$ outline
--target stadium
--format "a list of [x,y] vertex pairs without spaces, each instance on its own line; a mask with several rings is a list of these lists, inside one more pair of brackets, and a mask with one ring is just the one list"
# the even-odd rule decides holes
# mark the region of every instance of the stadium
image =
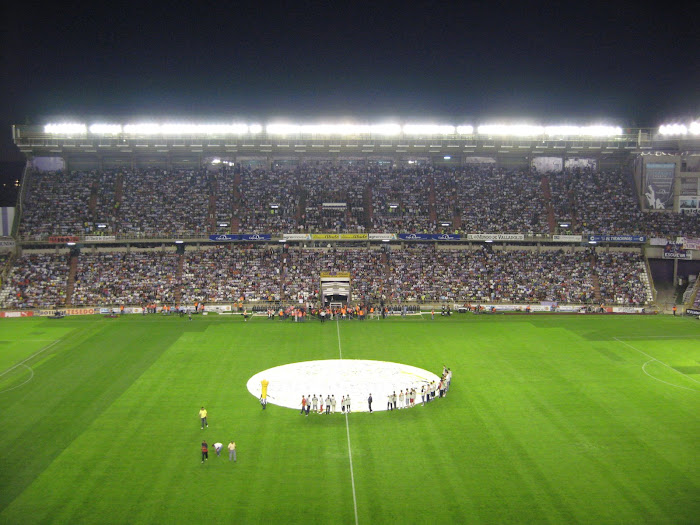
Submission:
[[[452,523],[694,523],[699,513],[700,351],[700,122],[677,122],[655,128],[488,123],[364,122],[312,123],[271,122],[183,123],[165,122],[66,122],[13,126],[13,142],[27,160],[16,207],[2,209],[0,313],[3,336],[0,369],[1,445],[0,522],[150,523],[154,522],[415,523],[437,519]],[[199,456],[202,442],[236,443],[239,457]],[[310,414],[305,401],[318,396],[343,404]],[[200,424],[199,407],[207,407],[207,426]],[[269,380],[269,403],[260,387],[261,380]]]

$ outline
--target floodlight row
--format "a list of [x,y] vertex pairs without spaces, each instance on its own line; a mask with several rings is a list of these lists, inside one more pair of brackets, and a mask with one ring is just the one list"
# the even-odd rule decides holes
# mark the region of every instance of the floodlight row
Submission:
[[683,124],[675,123],[671,124],[667,124],[660,126],[659,131],[660,135],[675,136],[700,135],[700,121],[695,121],[687,125]]
[[[383,136],[440,136],[473,135],[476,130],[477,135],[490,136],[533,137],[611,137],[623,135],[622,127],[603,125],[575,126],[568,125],[554,126],[542,126],[526,124],[492,124],[480,125],[476,129],[471,125],[415,124],[406,124],[402,125],[394,123],[370,124],[307,124],[271,123],[267,125],[238,123],[224,124],[202,124],[158,123],[116,124],[97,123],[90,125],[66,122],[48,124],[44,126],[44,132],[59,135],[151,135],[167,136],[173,135],[258,135],[264,131],[269,136],[321,135],[332,136],[374,135]],[[687,126],[682,124],[673,124],[661,126],[658,132],[663,135],[700,135],[700,122],[693,122]]]

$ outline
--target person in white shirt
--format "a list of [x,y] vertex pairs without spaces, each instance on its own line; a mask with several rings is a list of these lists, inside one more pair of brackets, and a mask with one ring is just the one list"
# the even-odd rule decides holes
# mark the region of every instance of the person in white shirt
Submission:
[[218,442],[213,445],[215,449],[217,457],[218,456],[220,456],[220,453],[223,447],[222,443]]

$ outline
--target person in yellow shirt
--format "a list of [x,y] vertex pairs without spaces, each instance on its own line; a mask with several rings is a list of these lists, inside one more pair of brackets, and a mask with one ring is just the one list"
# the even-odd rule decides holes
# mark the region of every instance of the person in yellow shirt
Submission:
[[260,398],[263,411],[266,407],[267,401],[267,390],[269,383],[270,382],[265,379],[264,378],[261,382],[261,398]]
[[229,461],[234,460],[232,461],[237,462],[236,445],[236,444],[232,439],[228,445],[229,455]]
[[199,412],[199,416],[201,420],[201,428],[204,429],[205,425],[208,429],[207,414],[207,410],[203,407],[202,406]]

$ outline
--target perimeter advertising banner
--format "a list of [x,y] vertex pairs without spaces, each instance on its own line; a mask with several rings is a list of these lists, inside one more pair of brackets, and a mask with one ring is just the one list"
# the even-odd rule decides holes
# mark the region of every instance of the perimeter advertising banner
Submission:
[[679,239],[679,243],[682,244],[684,249],[689,250],[700,250],[700,238],[680,237]]
[[76,244],[80,240],[78,236],[50,236],[47,241],[52,244],[62,244],[70,242],[76,242]]
[[588,241],[599,242],[629,243],[645,243],[647,239],[646,236],[632,235],[588,235]]
[[412,233],[400,233],[398,238],[402,240],[413,241],[417,241],[432,240],[433,237],[432,234]]
[[647,163],[645,166],[645,182],[643,190],[646,198],[645,205],[646,209],[673,209],[673,191],[676,163]]
[[309,234],[283,234],[283,238],[288,241],[300,241],[311,240],[311,235]]
[[524,234],[513,234],[491,233],[484,233],[482,234],[468,234],[467,237],[468,240],[482,240],[505,241],[521,241],[525,239]]
[[316,240],[368,240],[368,234],[311,234],[311,239]]
[[84,241],[87,242],[112,241],[116,241],[116,236],[112,235],[87,235],[85,236],[84,237]]
[[461,236],[457,234],[434,234],[433,237],[434,240],[447,241],[457,241],[461,239]]
[[236,241],[240,240],[240,235],[230,234],[221,234],[217,235],[210,235],[209,238],[210,241]]
[[240,235],[240,240],[245,241],[267,241],[271,240],[271,235],[269,234],[244,234]]
[[688,250],[684,249],[682,244],[669,243],[664,247],[663,258],[666,259],[683,259],[687,260],[692,259],[692,252]]
[[556,242],[582,242],[582,236],[580,235],[553,235],[552,240]]
[[398,236],[394,233],[371,233],[369,234],[368,235],[368,239],[371,240],[396,240]]
[[11,238],[4,238],[0,239],[0,253],[4,252],[11,251],[15,248],[15,240]]

